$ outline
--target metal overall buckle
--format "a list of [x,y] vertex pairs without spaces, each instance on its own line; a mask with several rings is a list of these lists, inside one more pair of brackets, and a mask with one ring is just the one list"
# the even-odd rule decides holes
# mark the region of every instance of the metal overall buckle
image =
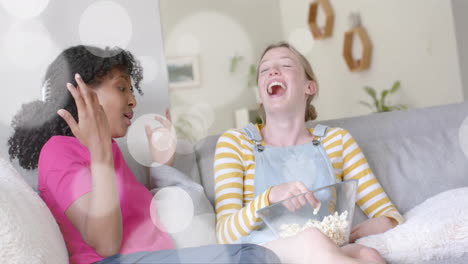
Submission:
[[256,147],[259,152],[263,152],[264,148],[264,147],[261,143],[260,141],[255,141]]

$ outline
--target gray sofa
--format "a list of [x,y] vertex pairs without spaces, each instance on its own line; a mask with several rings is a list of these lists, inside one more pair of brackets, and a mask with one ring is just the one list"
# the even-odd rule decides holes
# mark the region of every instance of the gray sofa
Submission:
[[[468,102],[429,108],[369,115],[365,116],[320,122],[327,125],[345,128],[353,135],[365,154],[376,176],[394,203],[403,214],[429,197],[449,189],[468,186],[468,141],[463,138],[468,136],[468,130],[460,130],[463,124],[468,127],[468,120],[464,122],[468,115]],[[212,204],[214,199],[213,176],[213,158],[218,135],[214,135],[201,140],[195,147],[194,152],[177,155],[175,166],[178,170],[190,176],[194,181],[203,185],[206,195]],[[125,140],[118,141],[130,167],[139,180],[144,184],[148,184],[148,170],[137,163],[128,153]],[[57,244],[63,244],[59,255],[66,256],[63,241],[58,232],[58,228],[52,219],[50,213],[42,219],[49,227],[57,233],[54,239]],[[468,263],[468,253],[459,258],[443,259],[435,259],[424,263],[434,264],[439,263],[464,264]],[[202,238],[193,238],[187,245],[193,245],[207,243],[214,240],[212,230],[209,236],[207,232]],[[27,172],[19,170],[30,186],[35,189],[37,182],[34,171]],[[1,156],[6,156],[5,140],[9,134],[8,128],[2,129],[1,137],[2,143]],[[358,207],[355,212],[354,225],[366,219]],[[32,219],[39,215],[18,211],[11,212],[19,217],[25,217]],[[44,214],[47,210],[45,204],[34,206]],[[7,230],[13,235],[19,231],[21,227]],[[4,238],[0,236],[0,253],[5,242]],[[24,235],[25,240],[20,240],[21,244],[29,245]],[[214,217],[208,215],[206,219],[210,222]],[[2,217],[11,222],[14,217]],[[54,262],[50,261],[47,263],[66,263],[62,261]],[[190,230],[185,234],[185,238],[191,234]],[[183,235],[179,239],[184,239]],[[24,230],[33,228],[29,227]]]
[[[414,110],[372,114],[365,116],[318,122],[329,126],[345,128],[353,135],[363,151],[376,176],[393,202],[402,214],[432,196],[449,189],[468,186],[468,141],[463,141],[461,137],[468,137],[468,130],[466,135],[461,134],[463,121],[468,127],[468,102],[456,104]],[[218,136],[209,136],[198,144],[195,149],[200,179],[209,200],[213,203],[214,198],[213,177],[213,157]],[[434,260],[425,263],[468,263],[468,253],[463,258]],[[367,218],[358,207],[355,213],[353,225],[361,222]],[[465,143],[465,154],[461,144]],[[310,122],[308,126],[313,126],[315,122]],[[199,176],[193,175],[194,179]]]

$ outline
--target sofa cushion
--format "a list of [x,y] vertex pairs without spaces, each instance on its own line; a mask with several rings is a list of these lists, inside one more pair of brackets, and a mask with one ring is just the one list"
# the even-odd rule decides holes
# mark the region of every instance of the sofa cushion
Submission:
[[[356,242],[364,245],[377,249],[388,262],[401,264],[408,263],[423,263],[435,259],[462,258],[468,261],[468,255],[462,256],[467,253],[468,245],[468,211],[466,206],[468,203],[468,187],[453,189],[446,191],[428,199],[405,214],[406,222],[385,233],[361,238]],[[443,263],[453,263],[447,261]]]
[[[38,180],[37,173],[37,169],[33,170],[27,170],[21,167],[17,159],[10,162],[13,166],[31,187],[37,192]],[[8,140],[10,136],[14,133],[12,128],[0,122],[0,156],[8,160]]]
[[[403,213],[430,197],[447,190],[468,185],[468,158],[463,152],[459,135],[464,121],[468,116],[468,102],[458,104],[454,104],[421,109],[373,114],[359,117],[325,121],[319,121],[320,124],[342,127],[350,132],[356,140],[366,157],[375,175],[396,207]],[[360,222],[366,218],[360,209],[356,211],[354,224]],[[311,122],[308,126],[313,126],[316,122]]]
[[195,148],[196,154],[196,160],[198,164],[199,171],[201,182],[203,186],[208,199],[214,206],[214,172],[213,168],[215,151],[216,146],[219,135],[213,135],[205,138],[196,144]]
[[62,236],[57,223],[45,204],[41,199],[15,170],[10,163],[0,157],[0,263],[44,263],[59,264],[68,263],[68,253]]

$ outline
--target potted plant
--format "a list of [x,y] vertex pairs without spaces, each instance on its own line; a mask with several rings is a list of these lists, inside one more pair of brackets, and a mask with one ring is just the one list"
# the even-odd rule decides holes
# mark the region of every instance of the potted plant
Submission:
[[373,102],[369,103],[364,101],[359,101],[359,103],[369,108],[375,112],[387,112],[397,110],[404,110],[408,108],[407,106],[402,104],[392,105],[387,104],[387,100],[388,96],[396,93],[400,89],[401,85],[400,81],[396,81],[391,88],[381,91],[379,98],[377,91],[373,87],[366,86],[362,89],[370,96]]

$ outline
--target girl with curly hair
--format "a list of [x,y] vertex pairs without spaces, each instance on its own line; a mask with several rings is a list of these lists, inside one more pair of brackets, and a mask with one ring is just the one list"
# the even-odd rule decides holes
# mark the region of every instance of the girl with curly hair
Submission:
[[[141,95],[142,68],[130,52],[118,49],[103,49],[86,46],[76,46],[64,50],[47,69],[44,82],[46,94],[43,101],[35,101],[24,105],[12,122],[15,134],[8,140],[10,159],[17,158],[21,166],[27,169],[38,169],[38,187],[40,195],[50,209],[60,228],[68,250],[70,263],[175,263],[186,260],[202,263],[218,262],[222,263],[243,262],[255,263],[278,262],[275,254],[265,248],[253,245],[217,246],[218,245],[173,250],[173,243],[168,234],[152,221],[150,210],[152,195],[146,187],[138,182],[127,165],[117,144],[113,139],[125,136],[131,121],[137,103],[133,93],[134,87]],[[153,161],[163,164],[169,162],[165,155],[153,155]]]

